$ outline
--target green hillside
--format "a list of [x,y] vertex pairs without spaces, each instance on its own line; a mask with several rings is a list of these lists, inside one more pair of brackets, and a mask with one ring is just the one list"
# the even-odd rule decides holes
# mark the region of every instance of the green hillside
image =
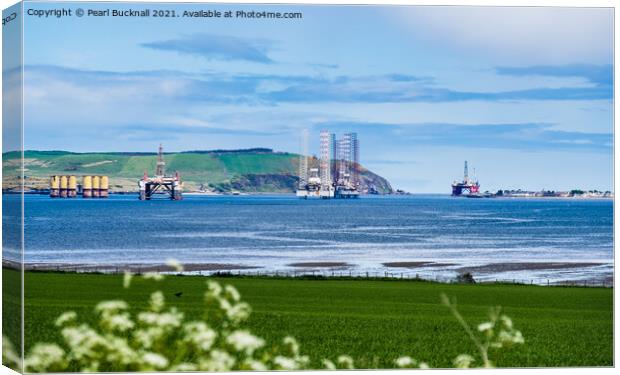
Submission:
[[[165,154],[167,173],[171,174],[178,171],[181,175],[186,191],[209,191],[221,193],[234,192],[271,192],[276,193],[293,192],[297,184],[298,154],[277,152],[267,149],[251,149],[232,151],[200,151]],[[24,156],[24,164],[25,184],[28,189],[46,189],[49,175],[60,174],[74,174],[79,175],[102,174],[110,176],[110,187],[112,191],[137,191],[137,181],[145,171],[152,176],[156,167],[156,155],[148,153],[75,153],[63,151],[25,151]],[[381,193],[391,193],[392,189],[388,181],[362,167],[361,175],[362,189],[374,188]],[[5,176],[18,176],[19,170],[19,152],[3,153],[3,171]],[[10,186],[12,182],[10,177],[5,179],[4,188]],[[316,164],[315,159],[310,164]]]

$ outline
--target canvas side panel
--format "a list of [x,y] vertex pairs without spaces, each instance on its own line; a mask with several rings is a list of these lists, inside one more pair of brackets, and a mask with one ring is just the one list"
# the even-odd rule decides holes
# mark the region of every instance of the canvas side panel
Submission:
[[3,44],[2,72],[3,76],[2,113],[2,213],[3,217],[2,224],[2,292],[3,364],[21,372],[23,338],[22,332],[23,324],[23,279],[22,275],[23,269],[23,173],[22,110],[23,106],[22,97],[23,88],[22,71],[22,3],[13,6],[3,10],[2,34]]

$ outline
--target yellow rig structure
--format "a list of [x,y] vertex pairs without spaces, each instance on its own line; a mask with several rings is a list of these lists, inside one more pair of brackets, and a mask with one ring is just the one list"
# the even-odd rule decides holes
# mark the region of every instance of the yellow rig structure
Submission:
[[81,190],[82,198],[108,198],[109,194],[109,181],[108,176],[82,176],[82,184],[78,185],[76,175],[54,175],[50,177],[50,197],[55,198],[75,198]]

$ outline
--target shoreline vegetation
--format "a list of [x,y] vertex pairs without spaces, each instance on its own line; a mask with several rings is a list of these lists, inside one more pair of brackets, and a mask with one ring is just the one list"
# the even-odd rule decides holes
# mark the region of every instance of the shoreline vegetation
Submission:
[[[599,201],[604,200],[614,201],[615,194],[607,195],[576,195],[552,196],[536,195],[533,193],[529,195],[495,195],[486,198],[512,200],[587,200]],[[256,196],[296,197],[294,192],[239,192],[234,191],[230,192],[217,192],[209,191],[205,192],[195,191],[184,191],[183,196],[204,197],[222,197],[245,196],[249,197]],[[420,193],[398,192],[381,194],[362,194],[361,196],[373,197],[380,196],[407,196],[411,197],[438,196],[443,196],[461,200],[467,196],[453,197],[447,193]],[[113,196],[138,195],[139,190],[131,191],[110,191],[108,195]],[[31,190],[23,192],[24,195],[41,195],[45,196],[49,195],[49,191],[45,189],[40,190]],[[12,188],[3,189],[3,194],[14,195],[22,194],[23,193]]]
[[[563,270],[602,266],[607,263],[595,262],[531,262],[491,263],[473,266],[462,266],[454,269],[456,277],[421,277],[417,274],[400,272],[403,270],[422,270],[429,267],[454,266],[458,264],[429,261],[406,261],[381,263],[387,270],[372,272],[353,270],[354,265],[346,262],[316,261],[312,262],[298,262],[287,264],[288,269],[276,270],[267,270],[262,267],[230,263],[185,263],[183,272],[177,272],[174,267],[164,263],[127,263],[123,264],[61,263],[24,263],[24,271],[29,272],[90,274],[123,274],[129,272],[137,274],[150,273],[170,275],[211,277],[212,276],[227,277],[254,277],[292,279],[314,278],[330,280],[400,280],[423,281],[442,283],[464,283],[462,278],[465,274],[469,283],[488,284],[540,285],[557,286],[613,287],[614,283],[613,276],[597,277],[575,280],[554,280],[542,278],[501,278],[477,280],[478,277],[501,272],[516,271]],[[22,270],[21,263],[7,260],[2,260],[3,269]]]
[[[208,277],[192,275],[170,275],[155,284],[152,279],[134,277],[130,289],[122,288],[124,275],[85,273],[25,272],[25,349],[28,353],[37,342],[61,342],[55,322],[64,311],[73,310],[81,317],[93,317],[92,311],[101,300],[125,300],[134,313],[146,308],[145,297],[158,289],[189,320],[205,314],[202,304],[205,281],[211,280],[235,286],[253,309],[245,328],[268,342],[276,342],[289,335],[297,338],[304,353],[313,358],[329,358],[336,353],[345,353],[359,360],[361,368],[395,368],[393,358],[406,354],[437,368],[453,367],[452,359],[462,353],[471,353],[475,349],[451,314],[441,303],[442,294],[456,297],[464,320],[470,323],[479,322],[488,316],[488,306],[501,306],[525,337],[525,344],[501,353],[494,364],[498,367],[544,367],[613,366],[613,288],[544,287],[540,286],[499,284],[448,284],[414,280],[388,280],[350,279],[250,277],[223,274]],[[20,272],[3,269],[4,284],[20,280]],[[310,368],[322,368],[321,362],[311,362]],[[97,324],[96,320],[85,320],[87,324]],[[18,338],[8,337],[17,343]]]

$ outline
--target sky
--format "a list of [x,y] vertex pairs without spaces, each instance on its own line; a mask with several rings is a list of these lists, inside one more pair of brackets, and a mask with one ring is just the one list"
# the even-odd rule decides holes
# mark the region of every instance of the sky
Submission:
[[[450,193],[450,184],[462,176],[465,159],[485,190],[509,189],[566,190],[574,188],[613,190],[613,9],[607,8],[360,6],[286,6],[170,4],[158,6],[181,14],[185,10],[259,10],[303,13],[302,19],[213,19],[178,17],[169,19],[113,17],[24,18],[24,144],[26,149],[85,151],[155,151],[160,141],[168,151],[269,147],[277,151],[298,152],[302,128],[311,130],[311,152],[318,153],[319,132],[324,129],[339,133],[358,131],[361,164],[389,180],[394,187],[415,193]],[[144,9],[150,6],[118,4],[78,5],[86,9]],[[24,9],[53,9],[62,5],[27,3]]]

